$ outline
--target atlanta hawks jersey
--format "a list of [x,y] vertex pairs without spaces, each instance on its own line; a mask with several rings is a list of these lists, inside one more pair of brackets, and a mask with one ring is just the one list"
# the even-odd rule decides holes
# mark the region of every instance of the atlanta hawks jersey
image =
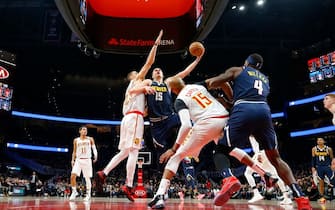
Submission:
[[228,115],[228,113],[221,103],[220,103],[208,92],[206,88],[200,85],[192,84],[194,85],[186,85],[178,95],[177,100],[182,100],[185,104],[189,110],[190,115],[191,119],[194,123],[200,119],[204,119],[208,118],[221,116]]
[[89,137],[84,138],[86,139],[80,139],[82,138],[78,137],[75,139],[76,147],[76,159],[88,159],[92,157],[91,146],[91,142]]
[[145,108],[145,95],[144,93],[134,94],[130,94],[129,91],[136,86],[137,82],[135,80],[131,80],[129,84],[126,91],[125,95],[125,99],[123,105],[123,115],[126,115],[128,112],[135,111],[135,110],[143,113]]

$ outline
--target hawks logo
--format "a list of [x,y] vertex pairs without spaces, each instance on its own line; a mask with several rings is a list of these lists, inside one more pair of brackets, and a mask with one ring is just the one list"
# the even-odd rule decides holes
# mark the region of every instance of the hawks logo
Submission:
[[5,79],[9,77],[9,73],[4,67],[0,66],[0,79]]

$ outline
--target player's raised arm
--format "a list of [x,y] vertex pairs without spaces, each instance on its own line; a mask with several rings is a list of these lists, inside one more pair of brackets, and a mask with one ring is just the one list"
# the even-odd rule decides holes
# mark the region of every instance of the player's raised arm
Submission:
[[198,64],[203,56],[203,53],[202,55],[195,57],[197,58],[182,71],[176,74],[175,77],[180,77],[182,79],[184,78],[192,72]]
[[206,82],[209,90],[210,89],[221,88],[221,87],[223,83],[231,81],[239,75],[242,71],[243,70],[242,67],[232,67],[228,69],[223,73],[217,76],[207,79],[206,78]]
[[136,78],[136,79],[143,80],[144,80],[145,77],[147,73],[151,67],[152,65],[155,61],[156,54],[158,46],[159,45],[163,34],[163,30],[161,30],[158,36],[155,41],[154,45],[153,45],[145,63],[139,72]]

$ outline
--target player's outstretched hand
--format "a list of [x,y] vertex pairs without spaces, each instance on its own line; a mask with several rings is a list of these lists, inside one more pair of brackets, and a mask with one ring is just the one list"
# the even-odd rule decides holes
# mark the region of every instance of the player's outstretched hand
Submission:
[[147,94],[151,94],[151,95],[155,93],[155,89],[153,89],[153,88],[149,86],[145,86],[145,93]]

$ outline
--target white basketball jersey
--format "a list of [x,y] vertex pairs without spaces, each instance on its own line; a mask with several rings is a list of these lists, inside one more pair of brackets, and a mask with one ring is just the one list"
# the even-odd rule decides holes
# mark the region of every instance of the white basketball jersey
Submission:
[[196,84],[192,85],[186,85],[179,94],[177,98],[177,99],[181,99],[186,105],[188,107],[191,119],[194,123],[198,120],[200,119],[204,119],[213,117],[217,117],[224,116],[229,114],[221,103],[216,100],[207,90],[206,88],[200,85],[194,85]]
[[126,115],[127,112],[134,111],[136,110],[142,112],[143,114],[145,107],[145,97],[144,93],[136,94],[129,94],[129,90],[134,87],[138,82],[135,81],[135,80],[131,80],[129,84],[126,91],[125,95],[125,99],[123,105],[123,115]]
[[78,137],[75,139],[76,143],[76,158],[90,158],[92,157],[91,146],[91,142],[89,137],[87,137],[84,139],[80,139],[80,137]]

